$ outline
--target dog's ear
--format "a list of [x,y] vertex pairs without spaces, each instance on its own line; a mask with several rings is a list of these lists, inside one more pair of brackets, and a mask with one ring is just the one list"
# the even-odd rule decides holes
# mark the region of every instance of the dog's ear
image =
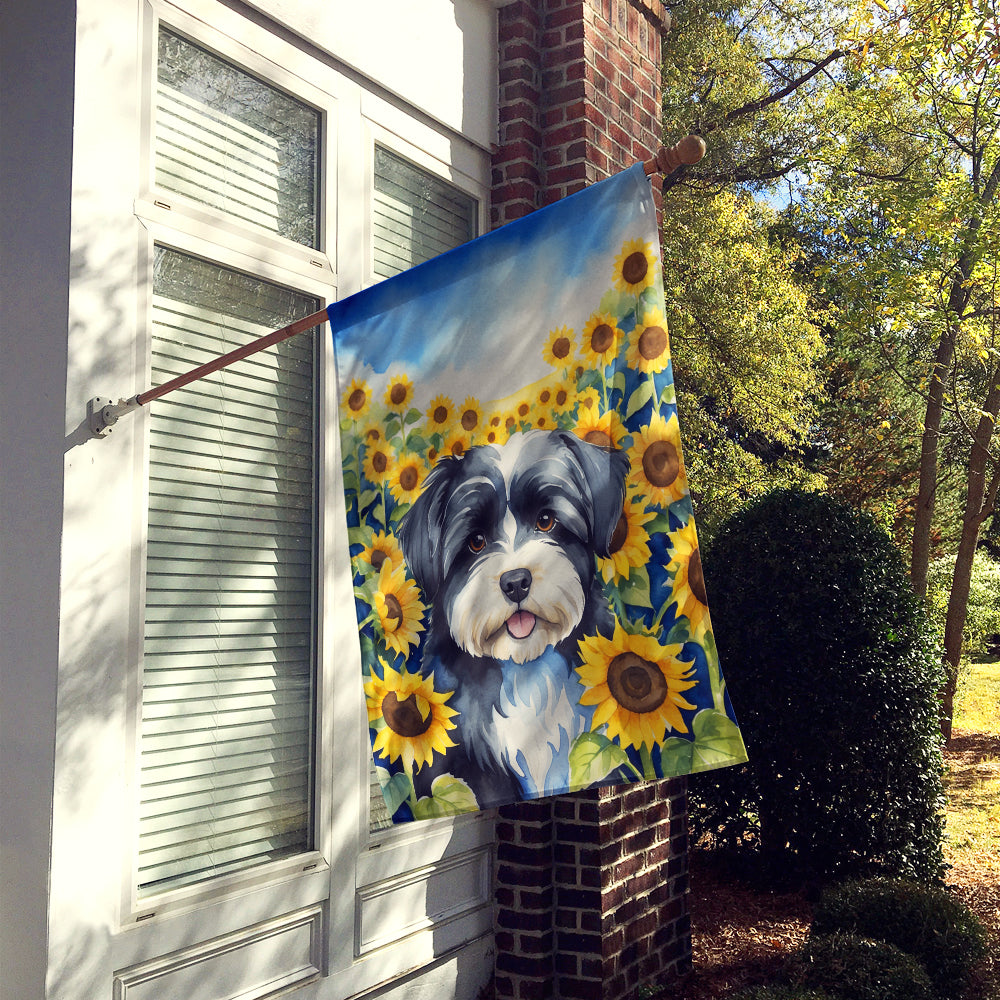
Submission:
[[622,514],[625,496],[625,481],[630,465],[626,452],[591,444],[568,432],[560,432],[564,442],[574,455],[581,468],[591,496],[593,511],[593,528],[595,553],[603,558],[609,556],[612,537]]
[[453,484],[460,470],[461,459],[446,456],[439,460],[426,479],[421,494],[401,519],[396,533],[407,564],[415,580],[428,600],[432,601],[443,582],[445,573],[444,558],[444,537],[446,508]]

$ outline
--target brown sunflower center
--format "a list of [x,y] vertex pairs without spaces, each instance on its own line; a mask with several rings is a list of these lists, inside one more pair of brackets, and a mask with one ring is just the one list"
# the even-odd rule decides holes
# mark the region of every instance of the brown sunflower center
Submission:
[[622,275],[626,283],[633,285],[638,283],[645,279],[648,269],[648,262],[644,253],[637,251],[630,254],[623,263],[622,268]]
[[399,482],[402,489],[409,492],[413,490],[417,487],[419,480],[419,475],[417,469],[413,466],[405,466],[401,471],[399,477]]
[[464,444],[461,440],[457,440],[451,444],[449,450],[451,455],[456,458],[460,458],[464,453],[465,448]]
[[373,455],[371,464],[374,471],[381,474],[385,472],[388,466],[388,459],[385,453],[377,450]]
[[640,713],[649,713],[660,707],[666,699],[668,691],[667,682],[662,672],[656,665],[632,652],[625,652],[617,655],[611,660],[608,670],[608,686],[611,693],[620,706],[631,712]]
[[414,697],[406,697],[400,700],[395,692],[389,692],[382,701],[382,713],[386,723],[395,733],[406,738],[415,738],[425,733],[431,726],[433,719],[433,713],[428,712],[426,718],[422,716]]
[[400,383],[395,383],[390,390],[390,400],[392,404],[398,406],[405,402],[407,395],[407,389],[405,385]]
[[594,328],[591,334],[591,347],[595,353],[604,353],[611,347],[614,341],[614,331],[612,327],[605,323],[601,323]]
[[570,352],[571,346],[570,340],[566,337],[559,337],[552,343],[552,353],[554,357],[561,360],[567,358]]
[[623,513],[619,518],[612,535],[608,553],[612,554],[620,550],[624,545],[627,539],[629,527],[626,515]]
[[550,390],[546,389],[541,392],[539,396],[539,400],[543,405],[547,405],[551,398],[551,394]]
[[700,551],[697,547],[691,554],[688,569],[688,582],[692,592],[699,602],[706,606],[708,603],[707,592],[700,555]]
[[676,448],[670,441],[658,440],[652,442],[645,450],[642,457],[642,463],[643,471],[648,482],[655,487],[665,488],[674,482],[680,470],[680,459]]
[[364,408],[366,401],[366,394],[363,389],[357,388],[350,394],[348,401],[348,408],[356,412]]
[[605,448],[613,448],[613,441],[609,434],[604,431],[597,429],[590,429],[583,438],[588,443]]
[[442,405],[438,405],[433,411],[432,418],[435,423],[442,424],[447,420],[448,415],[448,411],[446,407]]
[[[388,553],[382,550],[376,549],[372,551],[370,562],[376,571],[380,570],[382,566],[388,557]],[[397,607],[398,605],[398,601],[396,601]],[[393,596],[394,602],[396,600]]]
[[568,392],[564,389],[559,389],[556,394],[555,401],[557,406],[565,406],[569,397]]
[[461,426],[467,431],[473,430],[477,425],[479,418],[478,413],[472,409],[468,409],[463,412],[461,419]]
[[394,629],[402,621],[403,613],[402,607],[397,597],[393,594],[388,594],[384,596],[386,607],[386,611],[385,616],[387,625],[391,625]]
[[519,417],[523,418],[527,416],[530,411],[530,405],[526,403],[521,403],[517,408],[517,413]]
[[641,356],[647,361],[659,358],[667,349],[667,333],[661,326],[647,326],[639,337],[638,349]]

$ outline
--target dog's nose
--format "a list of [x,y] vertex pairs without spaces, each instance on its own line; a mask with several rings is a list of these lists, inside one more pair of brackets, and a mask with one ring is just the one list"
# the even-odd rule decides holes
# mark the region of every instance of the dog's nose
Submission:
[[502,573],[499,581],[500,589],[510,601],[516,604],[523,600],[527,595],[530,589],[532,581],[532,576],[529,570],[525,568],[520,568]]

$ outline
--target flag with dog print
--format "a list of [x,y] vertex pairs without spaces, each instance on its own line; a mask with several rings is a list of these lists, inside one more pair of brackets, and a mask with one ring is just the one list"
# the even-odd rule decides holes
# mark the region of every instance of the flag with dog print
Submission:
[[639,165],[330,307],[337,373],[344,488],[372,758],[388,813],[396,823],[453,814],[585,788],[679,775],[743,762],[746,754],[716,653],[682,453],[666,325],[655,209],[649,182]]

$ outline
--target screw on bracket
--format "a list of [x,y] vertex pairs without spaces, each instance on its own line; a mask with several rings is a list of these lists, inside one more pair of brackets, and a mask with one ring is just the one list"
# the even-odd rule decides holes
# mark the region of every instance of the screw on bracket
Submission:
[[108,398],[98,396],[88,400],[87,407],[88,423],[92,434],[96,437],[102,438],[110,434],[113,427],[121,415],[137,408],[139,404],[135,397],[126,400],[121,398],[117,403]]

